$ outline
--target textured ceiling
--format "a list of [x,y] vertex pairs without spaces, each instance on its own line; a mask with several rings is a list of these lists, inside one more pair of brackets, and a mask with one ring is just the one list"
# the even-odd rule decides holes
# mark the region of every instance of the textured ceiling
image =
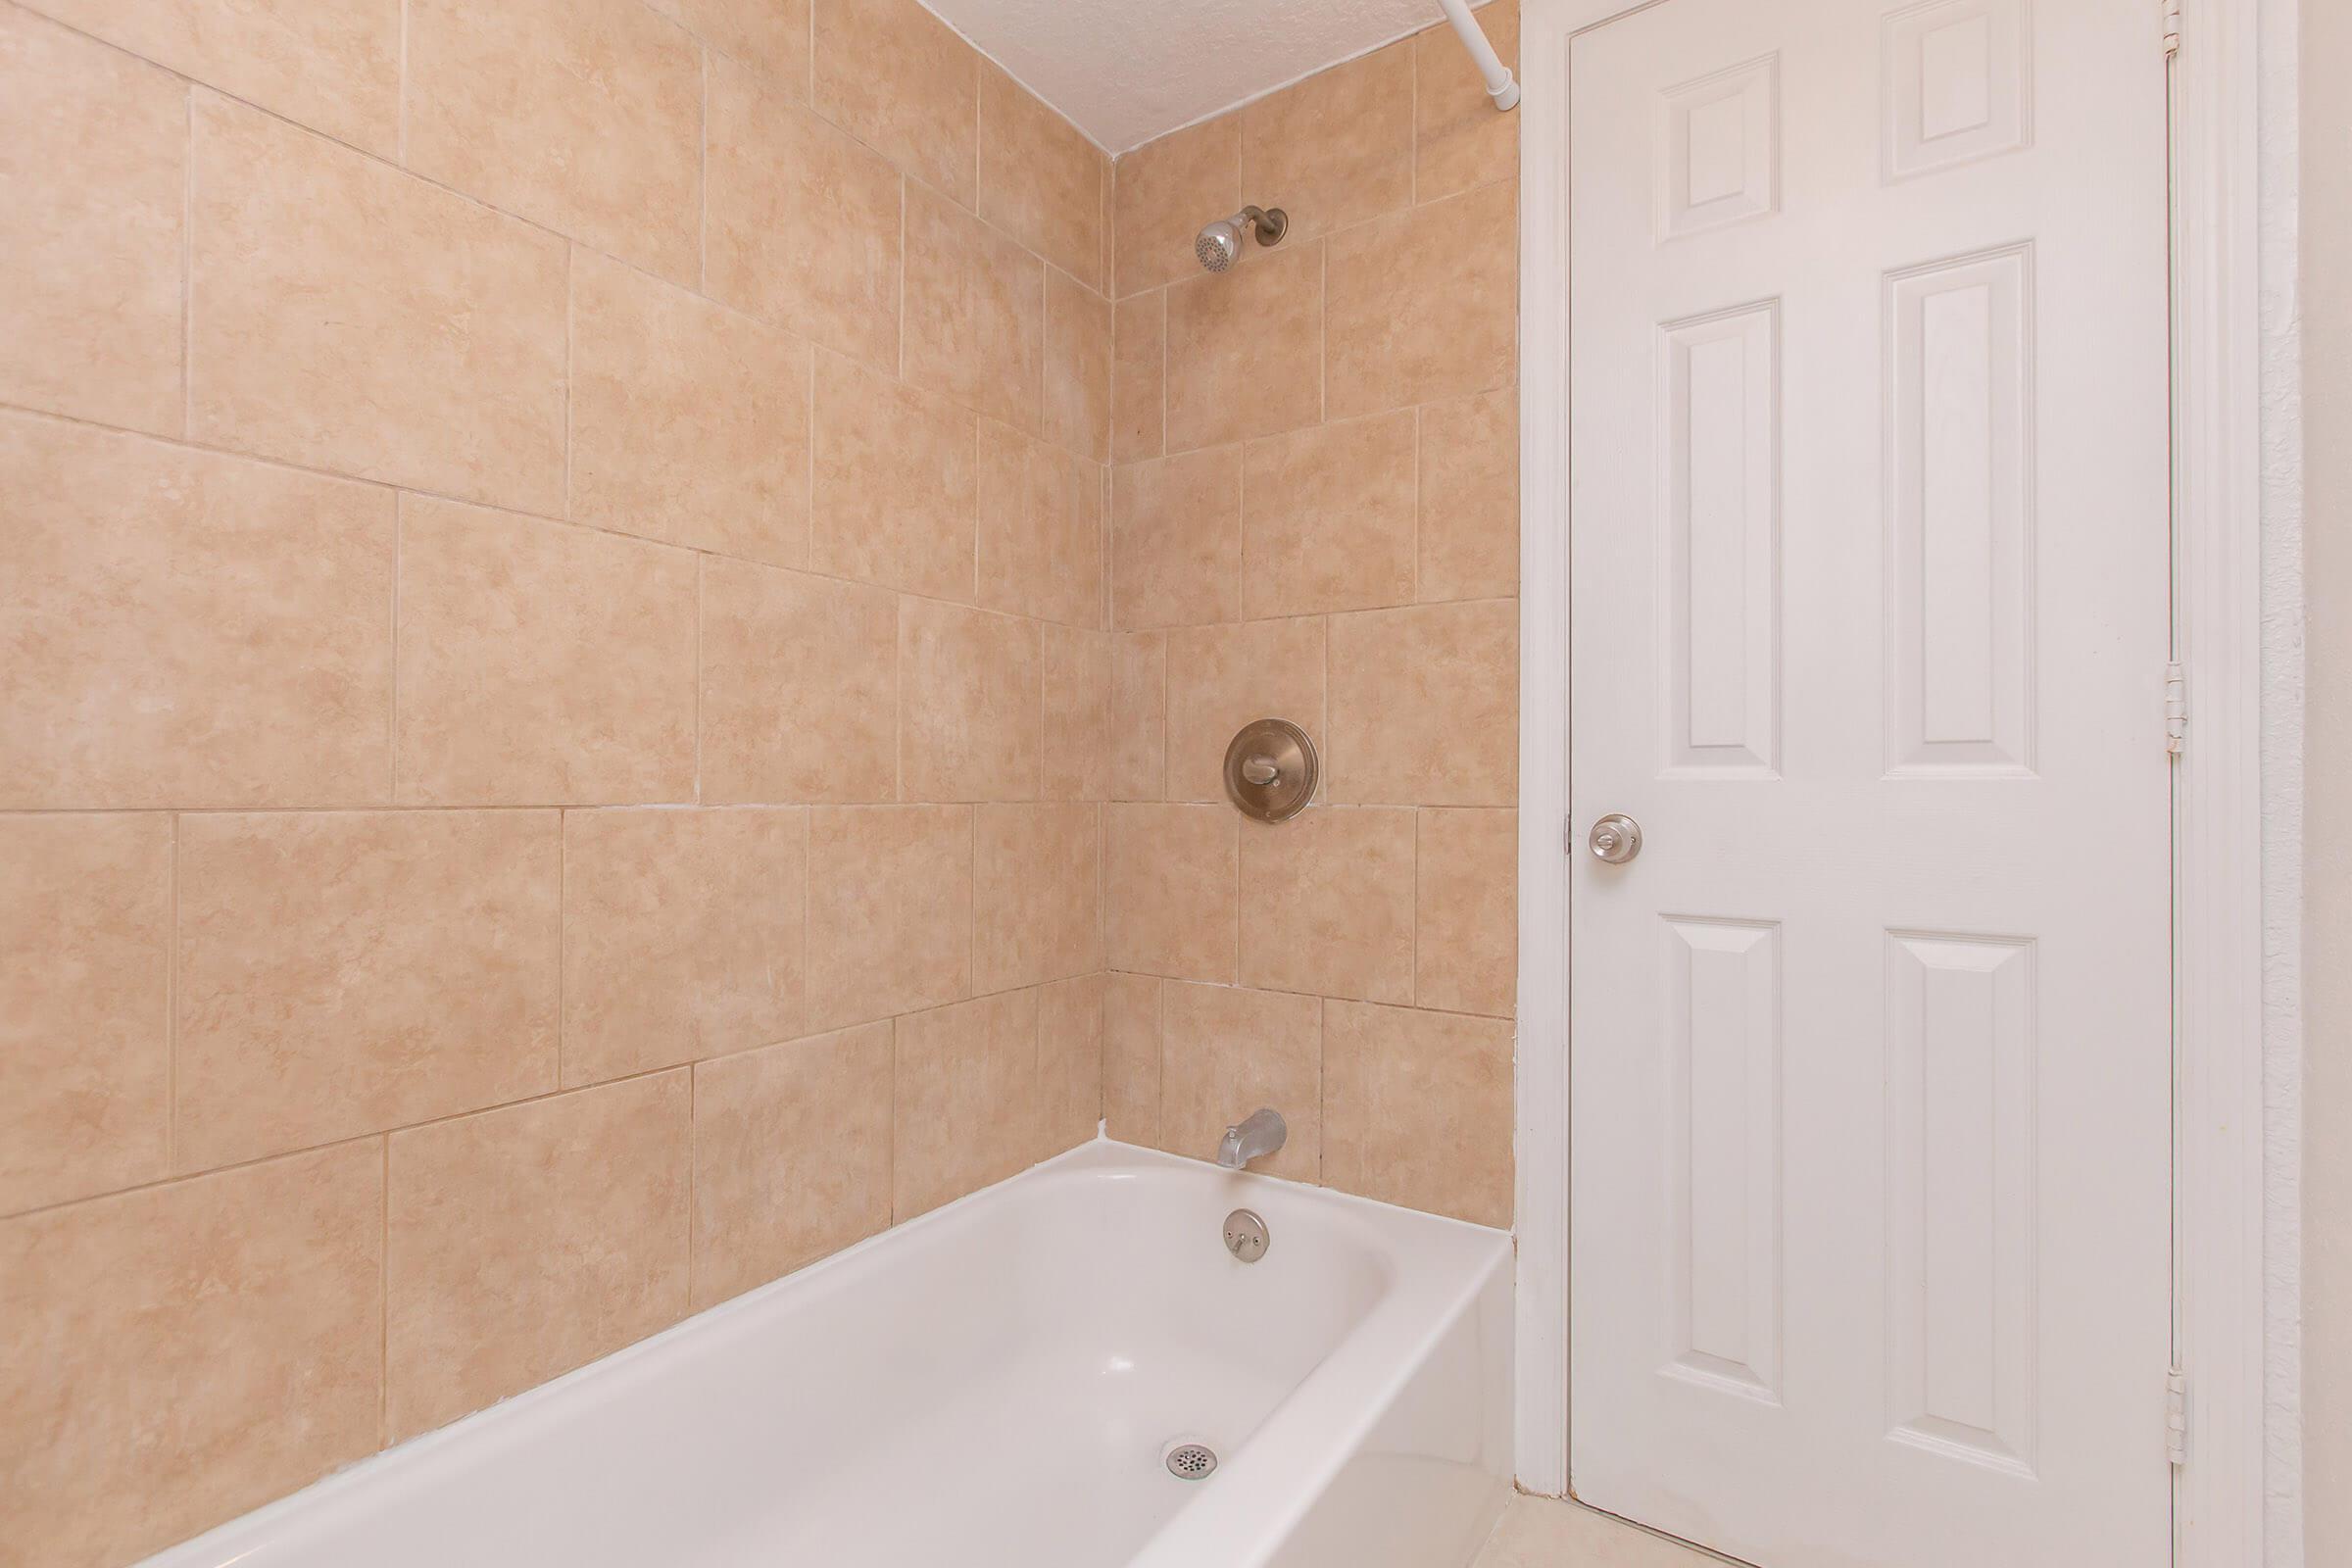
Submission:
[[1119,152],[1444,19],[1436,0],[924,0],[927,5],[1108,151]]

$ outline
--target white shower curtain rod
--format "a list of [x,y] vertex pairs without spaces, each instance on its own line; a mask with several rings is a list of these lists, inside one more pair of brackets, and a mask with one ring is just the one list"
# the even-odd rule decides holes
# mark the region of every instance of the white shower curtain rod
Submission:
[[1509,111],[1519,103],[1521,91],[1510,71],[1502,64],[1479,24],[1474,20],[1467,0],[1439,0],[1442,9],[1484,77],[1489,95],[1497,111]]

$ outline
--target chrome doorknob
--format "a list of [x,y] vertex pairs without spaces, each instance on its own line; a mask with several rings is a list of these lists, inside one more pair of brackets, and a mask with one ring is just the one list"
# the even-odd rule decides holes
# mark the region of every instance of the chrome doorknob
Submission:
[[1594,858],[1606,863],[1621,864],[1634,859],[1641,851],[1642,840],[1642,830],[1635,820],[1621,813],[1612,813],[1595,820],[1589,838],[1589,849]]

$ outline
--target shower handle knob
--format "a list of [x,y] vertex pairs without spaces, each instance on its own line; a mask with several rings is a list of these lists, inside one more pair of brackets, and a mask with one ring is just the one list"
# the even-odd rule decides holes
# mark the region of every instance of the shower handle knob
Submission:
[[1642,837],[1640,825],[1632,817],[1619,813],[1611,813],[1594,822],[1589,838],[1589,850],[1593,857],[1604,863],[1623,864],[1635,858],[1642,849]]
[[1280,770],[1273,759],[1263,756],[1253,756],[1245,760],[1241,765],[1242,774],[1245,780],[1253,785],[1263,786],[1273,784],[1280,776]]

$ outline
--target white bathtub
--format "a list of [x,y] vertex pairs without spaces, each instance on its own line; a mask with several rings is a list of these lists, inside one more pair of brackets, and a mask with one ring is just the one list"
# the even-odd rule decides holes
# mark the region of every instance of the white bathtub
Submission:
[[[1510,1248],[1500,1233],[1111,1144],[1097,1142],[444,1430],[413,1441],[151,1560],[155,1568],[1464,1568],[1505,1501],[1510,1472]],[[1272,1244],[1261,1262],[1240,1264],[1222,1247],[1223,1216],[1244,1204],[1265,1217]],[[1162,1454],[1178,1439],[1207,1443],[1222,1461],[1205,1481],[1174,1479]]]

